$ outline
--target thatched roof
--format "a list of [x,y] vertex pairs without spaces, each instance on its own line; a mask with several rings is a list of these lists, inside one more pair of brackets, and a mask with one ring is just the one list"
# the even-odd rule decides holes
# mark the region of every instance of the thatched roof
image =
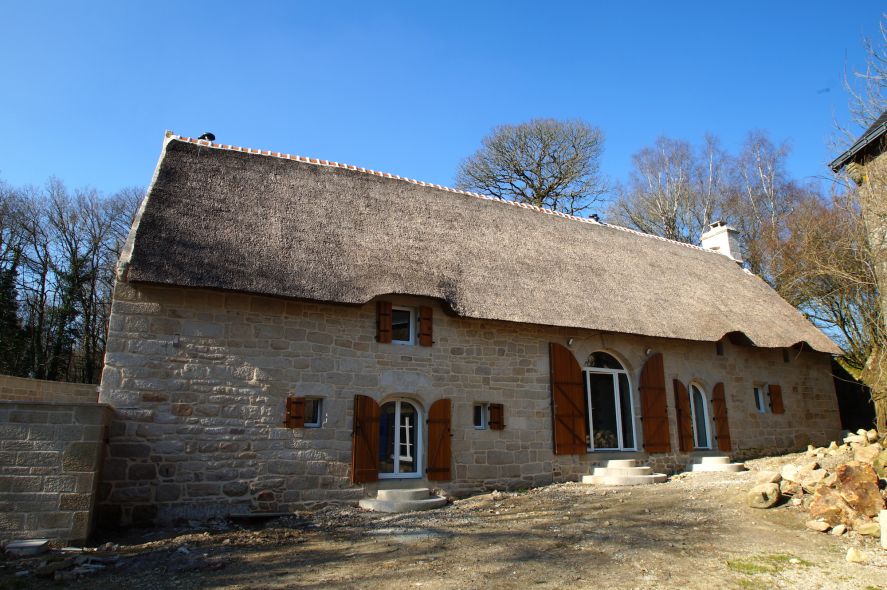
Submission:
[[120,265],[128,281],[230,290],[337,303],[362,304],[382,294],[408,294],[438,298],[463,317],[580,328],[712,342],[739,331],[758,347],[786,347],[803,342],[820,351],[837,352],[835,345],[760,279],[748,273],[724,255],[616,227],[334,163],[169,137]]

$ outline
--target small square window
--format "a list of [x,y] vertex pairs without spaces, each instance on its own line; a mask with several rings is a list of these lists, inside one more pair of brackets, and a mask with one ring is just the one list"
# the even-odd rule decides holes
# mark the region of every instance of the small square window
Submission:
[[756,408],[759,413],[767,413],[767,409],[768,405],[765,396],[765,392],[766,386],[754,386],[754,394],[755,404]]
[[482,403],[478,403],[474,405],[474,428],[480,430],[488,428],[488,404]]
[[415,344],[415,312],[413,309],[400,307],[392,307],[392,342],[403,344]]
[[305,398],[305,410],[304,427],[311,428],[317,428],[321,426],[322,422],[322,410],[323,400],[319,398]]

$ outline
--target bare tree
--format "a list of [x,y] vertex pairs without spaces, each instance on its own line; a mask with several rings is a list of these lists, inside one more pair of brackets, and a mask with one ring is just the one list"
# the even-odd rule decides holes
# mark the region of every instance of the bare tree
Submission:
[[[45,379],[90,382],[99,380],[105,350],[106,332],[117,259],[143,192],[137,189],[127,189],[107,198],[90,188],[71,192],[59,181],[53,178],[43,189],[28,188],[17,191],[19,212],[10,231],[3,231],[4,244],[9,243],[8,235],[18,235],[18,264],[14,290],[0,280],[3,293],[15,293],[14,311],[22,337],[17,355],[9,355],[22,361],[14,366],[3,366],[4,371]],[[10,341],[3,339],[4,351]]]
[[653,147],[643,149],[633,156],[633,169],[627,187],[620,187],[616,198],[609,208],[609,218],[617,223],[666,238],[689,243],[698,243],[700,235],[712,221],[721,216],[722,204],[725,198],[732,190],[729,186],[729,172],[730,158],[720,147],[717,138],[707,135],[701,147],[693,147],[688,141],[659,137]]
[[845,72],[843,85],[849,96],[848,107],[852,122],[858,129],[854,130],[845,126],[835,125],[844,137],[844,141],[849,144],[855,140],[861,130],[866,128],[881,116],[887,108],[887,99],[884,95],[884,90],[887,85],[887,15],[883,15],[879,29],[880,39],[863,38],[866,60],[864,69],[852,71],[849,75]]
[[460,164],[455,184],[459,189],[474,191],[500,198],[552,209],[574,215],[583,214],[601,200],[608,188],[600,170],[600,157],[603,150],[604,138],[600,129],[578,120],[562,121],[550,119],[536,119],[517,125],[504,125],[497,127],[482,140],[482,147]]
[[815,187],[805,187],[788,176],[786,162],[791,150],[787,143],[775,144],[766,133],[757,131],[749,133],[737,158],[734,171],[735,177],[735,190],[725,206],[729,219],[740,231],[745,247],[745,259],[749,269],[766,280],[780,292],[782,257],[781,246],[786,236],[786,218],[802,198],[817,198]]
[[851,193],[835,194],[830,200],[808,199],[801,201],[787,219],[788,236],[784,242],[783,295],[793,304],[803,310],[815,324],[830,331],[844,351],[844,360],[856,375],[862,370],[873,345],[879,338],[877,326],[880,312],[876,303],[878,292],[872,257],[857,197]]

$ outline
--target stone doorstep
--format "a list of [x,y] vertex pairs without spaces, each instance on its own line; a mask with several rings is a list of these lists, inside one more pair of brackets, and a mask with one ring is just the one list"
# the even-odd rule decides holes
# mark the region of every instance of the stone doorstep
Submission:
[[611,475],[586,475],[582,477],[581,483],[586,484],[599,485],[622,486],[647,485],[647,484],[662,483],[667,481],[667,475],[659,473],[653,473],[646,475],[637,475],[631,476],[625,475],[621,476]]
[[744,463],[734,463],[729,456],[704,456],[688,465],[689,472],[741,472],[746,470]]
[[667,474],[656,473],[648,466],[638,466],[636,460],[609,460],[606,467],[596,467],[591,475],[582,476],[581,481],[584,484],[621,486],[642,485],[666,482]]
[[414,489],[393,489],[379,490],[376,498],[364,498],[359,501],[359,506],[364,509],[373,511],[391,513],[398,513],[433,509],[446,505],[447,499],[441,496],[431,495],[429,488],[416,488]]

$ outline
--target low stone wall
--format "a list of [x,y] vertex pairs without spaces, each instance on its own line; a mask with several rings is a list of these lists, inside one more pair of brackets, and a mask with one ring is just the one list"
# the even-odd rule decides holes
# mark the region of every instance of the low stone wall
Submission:
[[98,389],[96,385],[92,384],[71,383],[23,378],[4,375],[0,375],[0,401],[51,402],[59,402],[96,403],[98,398]]
[[0,401],[0,540],[41,537],[78,543],[87,539],[92,529],[92,518],[106,433],[112,412],[108,406],[95,403],[69,403]]

